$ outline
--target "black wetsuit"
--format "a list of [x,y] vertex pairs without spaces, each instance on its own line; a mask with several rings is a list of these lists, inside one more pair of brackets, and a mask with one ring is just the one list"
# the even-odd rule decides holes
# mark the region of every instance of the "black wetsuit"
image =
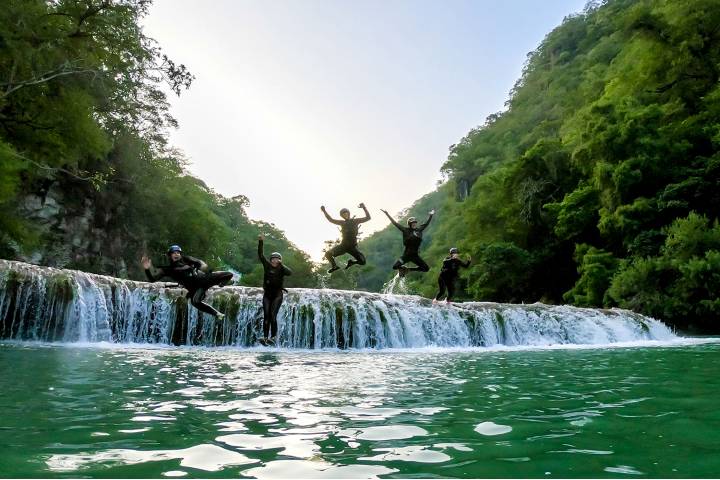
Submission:
[[404,251],[400,259],[397,260],[393,266],[394,271],[398,269],[403,265],[409,262],[414,263],[417,267],[407,268],[408,271],[417,271],[426,272],[430,269],[428,265],[419,255],[419,250],[422,240],[422,232],[428,226],[432,219],[432,215],[430,215],[427,221],[415,229],[403,226],[398,223],[388,215],[392,223],[402,232],[403,238]]
[[358,242],[357,238],[359,230],[359,224],[367,220],[364,219],[351,218],[339,224],[341,229],[341,242],[332,248],[326,253],[325,257],[331,264],[333,268],[337,268],[337,264],[334,257],[340,256],[344,254],[349,254],[355,258],[348,261],[347,267],[357,264],[362,265],[366,265],[366,258],[358,249]]
[[219,312],[211,306],[203,302],[207,292],[210,287],[218,285],[223,286],[231,281],[233,275],[231,272],[221,271],[209,273],[204,273],[200,269],[203,264],[200,260],[187,255],[183,255],[180,260],[173,262],[167,266],[156,267],[161,272],[157,275],[153,275],[149,269],[145,269],[145,274],[149,281],[153,282],[167,276],[188,290],[187,297],[197,309],[213,316],[217,316]]
[[450,301],[454,295],[455,291],[455,281],[459,275],[459,271],[460,267],[467,268],[470,264],[470,260],[464,262],[458,258],[453,258],[450,255],[443,260],[443,264],[438,279],[439,290],[435,298],[436,300],[440,300],[445,293],[446,288],[447,290],[447,301]]
[[263,329],[264,338],[276,337],[278,329],[277,322],[277,315],[283,300],[283,289],[284,277],[293,274],[289,268],[282,264],[277,267],[273,267],[271,263],[265,257],[263,251],[263,241],[259,239],[258,246],[258,256],[264,268],[264,274],[263,287],[264,291],[263,300],[263,312],[264,316]]

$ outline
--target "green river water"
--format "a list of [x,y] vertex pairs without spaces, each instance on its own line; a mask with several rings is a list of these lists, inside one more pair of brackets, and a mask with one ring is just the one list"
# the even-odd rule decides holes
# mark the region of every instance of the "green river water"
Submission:
[[0,477],[177,477],[292,478],[315,477],[393,478],[434,477],[526,477],[541,478],[716,477],[720,475],[720,343],[682,340],[671,344],[620,348],[398,351],[258,351],[219,349],[51,345],[0,343]]

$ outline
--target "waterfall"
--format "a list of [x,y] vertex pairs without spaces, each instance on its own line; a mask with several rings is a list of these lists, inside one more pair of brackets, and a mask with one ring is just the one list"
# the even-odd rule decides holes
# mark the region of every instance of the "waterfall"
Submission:
[[[416,296],[384,294],[326,289],[290,289],[278,316],[280,346],[291,348],[368,348],[463,347],[505,345],[599,344],[643,340],[667,340],[676,337],[663,323],[636,313],[620,309],[603,310],[538,304],[522,305],[473,302],[434,306],[429,300]],[[111,277],[0,260],[0,339],[73,342],[102,342],[253,347],[262,332],[262,289],[249,287],[212,288],[206,300],[227,315],[223,321],[218,321],[190,307],[183,289],[160,283],[135,282]]]

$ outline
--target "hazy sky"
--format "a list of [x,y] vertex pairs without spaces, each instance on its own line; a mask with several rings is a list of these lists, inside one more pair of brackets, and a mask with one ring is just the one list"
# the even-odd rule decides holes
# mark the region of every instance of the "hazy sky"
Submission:
[[145,23],[146,33],[157,40],[172,60],[186,64],[197,78],[189,91],[171,99],[173,112],[181,127],[172,133],[171,143],[185,152],[191,162],[190,171],[226,197],[242,194],[250,198],[249,216],[273,223],[285,232],[290,240],[318,260],[325,240],[338,237],[338,229],[326,221],[318,208],[324,203],[334,217],[343,206],[360,215],[357,204],[364,200],[374,217],[362,230],[364,236],[388,224],[379,207],[396,213],[435,187],[449,148],[489,114],[501,110],[509,92],[519,75],[527,55],[566,15],[582,10],[585,0],[428,1],[268,0],[156,0]]

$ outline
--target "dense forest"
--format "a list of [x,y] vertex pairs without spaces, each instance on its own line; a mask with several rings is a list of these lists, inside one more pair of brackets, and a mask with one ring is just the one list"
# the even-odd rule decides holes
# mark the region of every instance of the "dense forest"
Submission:
[[195,79],[186,67],[168,58],[154,41],[144,35],[140,24],[151,3],[145,0],[9,0],[0,8],[0,257],[142,279],[137,260],[144,251],[153,255],[159,265],[168,244],[177,243],[215,268],[231,268],[242,274],[242,284],[260,284],[262,269],[257,261],[256,238],[260,230],[266,234],[266,248],[281,251],[296,271],[288,285],[304,285],[315,281],[309,257],[291,244],[275,226],[249,220],[245,212],[249,200],[243,196],[224,199],[186,171],[187,160],[167,143],[167,129],[175,127],[165,91],[180,95]]
[[[493,115],[450,149],[449,158],[442,168],[448,179],[436,192],[442,205],[422,254],[434,269],[428,275],[414,275],[410,283],[417,293],[432,295],[440,260],[452,245],[473,256],[473,265],[463,276],[465,297],[489,301],[569,303],[581,306],[630,308],[665,320],[682,328],[719,329],[720,305],[720,226],[717,219],[720,200],[720,3],[715,0],[610,0],[589,3],[583,12],[566,18],[528,57],[522,76],[512,90],[504,111]],[[369,258],[383,259],[389,245],[400,242],[389,227],[362,242]],[[375,290],[387,277],[365,286]]]

